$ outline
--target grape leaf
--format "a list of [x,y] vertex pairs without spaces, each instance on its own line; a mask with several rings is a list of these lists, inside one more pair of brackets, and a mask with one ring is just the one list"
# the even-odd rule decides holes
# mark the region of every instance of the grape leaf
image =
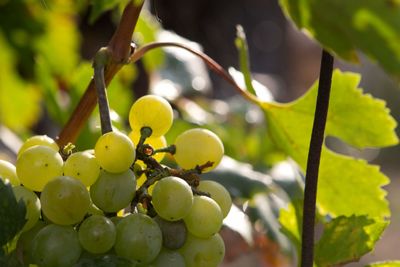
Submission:
[[365,216],[356,216],[354,215],[349,217],[340,216],[325,225],[325,229],[321,238],[316,245],[315,253],[316,255],[315,260],[318,266],[322,267],[327,266],[335,266],[354,261],[356,261],[363,255],[372,250],[383,231],[389,223],[387,222],[374,220]]
[[1,224],[0,233],[0,248],[9,242],[23,227],[26,222],[25,218],[26,210],[24,202],[21,199],[18,203],[15,197],[10,184],[4,184],[0,178],[0,226]]
[[89,20],[90,23],[94,23],[104,12],[111,10],[118,6],[119,4],[128,2],[126,1],[128,0],[94,0],[96,1],[92,1],[92,7],[90,15]]
[[300,255],[301,247],[301,238],[302,228],[301,230],[302,222],[302,208],[303,200],[298,199],[293,201],[289,203],[288,207],[280,210],[279,220],[281,227],[281,232],[287,236],[291,240],[292,244],[296,247],[298,256]]
[[38,92],[37,88],[21,79],[16,73],[16,58],[11,49],[8,45],[0,32],[0,62],[2,62],[0,65],[0,122],[16,132],[21,132],[35,123],[39,116],[40,110],[40,95]]
[[[373,217],[384,217],[390,214],[387,201],[384,199],[385,193],[380,187],[388,183],[388,178],[382,174],[376,166],[368,165],[365,161],[351,158],[334,153],[324,146],[322,152],[317,203],[322,212],[335,216],[344,215],[363,215],[367,214]],[[355,74],[341,72],[337,70],[333,73],[331,101],[328,114],[326,134],[338,137],[350,144],[360,148],[367,147],[379,147],[397,144],[398,139],[394,131],[396,124],[395,120],[391,117],[383,101],[374,99],[370,95],[362,94],[361,89],[357,88],[359,76]],[[314,112],[317,87],[317,82],[304,96],[293,102],[286,104],[280,104],[262,103],[261,105],[265,111],[272,139],[285,153],[291,157],[305,170]],[[353,205],[348,205],[350,200]]]
[[310,34],[323,45],[329,49],[333,50],[339,56],[347,60],[354,61],[358,60],[355,50],[359,49],[374,60],[378,61],[386,70],[394,74],[400,75],[400,33],[398,29],[400,28],[400,2],[393,0],[384,1],[368,0],[345,1],[339,0],[280,0],[280,3],[286,15],[294,21],[298,27],[307,29]]
[[384,262],[380,262],[372,263],[365,266],[367,267],[400,267],[400,261],[382,261]]

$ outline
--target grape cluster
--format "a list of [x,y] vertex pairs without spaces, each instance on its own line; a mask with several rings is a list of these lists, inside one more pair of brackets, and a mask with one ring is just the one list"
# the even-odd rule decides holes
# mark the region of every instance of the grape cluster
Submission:
[[[8,162],[0,160],[0,177],[12,183],[15,196],[25,202],[27,211],[25,224],[18,239],[17,248],[25,264],[35,264],[42,267],[94,266],[86,264],[88,259],[122,259],[124,264],[117,266],[192,267],[207,267],[218,266],[224,257],[225,249],[222,238],[218,233],[231,207],[232,202],[229,193],[222,185],[214,181],[200,180],[200,174],[211,170],[218,165],[224,153],[224,147],[218,136],[208,130],[198,128],[187,130],[178,136],[173,145],[168,146],[164,136],[173,124],[173,112],[169,103],[163,98],[151,94],[138,99],[132,106],[129,115],[129,121],[132,131],[127,135],[115,130],[104,134],[99,138],[93,150],[72,152],[70,145],[60,149],[54,140],[46,136],[34,136],[27,140],[20,149],[15,166]],[[179,168],[174,168],[159,164],[167,153],[172,154]]]

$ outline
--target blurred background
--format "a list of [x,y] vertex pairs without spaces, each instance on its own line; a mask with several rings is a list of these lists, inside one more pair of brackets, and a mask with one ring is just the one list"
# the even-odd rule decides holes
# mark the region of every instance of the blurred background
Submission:
[[[283,184],[288,181],[298,187],[299,172],[290,162],[276,163],[285,160],[264,137],[266,130],[262,111],[247,102],[228,84],[206,68],[203,62],[186,52],[172,48],[152,51],[138,62],[124,67],[109,87],[110,106],[113,110],[112,118],[115,126],[125,129],[128,110],[134,99],[148,93],[154,93],[166,97],[174,106],[176,118],[174,129],[166,136],[170,144],[177,134],[194,125],[207,126],[222,137],[228,156],[217,174],[229,176],[234,168],[238,168],[236,184],[226,185],[235,198],[238,211],[231,216],[231,221],[243,220],[238,230],[227,221],[223,234],[228,249],[223,267],[246,266],[295,266],[296,261],[293,250],[279,233],[277,213],[284,204],[275,199],[287,200],[290,193]],[[94,16],[89,1],[45,0],[0,0],[0,143],[0,159],[15,161],[16,152],[24,139],[34,134],[46,134],[55,138],[78,102],[92,75],[90,60],[99,48],[106,45],[116,28],[121,8],[112,8],[100,16]],[[293,26],[284,16],[276,0],[198,1],[194,0],[152,0],[147,3],[136,29],[134,40],[138,45],[157,40],[184,42],[206,53],[225,68],[239,69],[238,53],[234,43],[236,36],[236,25],[241,24],[247,36],[252,75],[269,98],[281,102],[289,102],[301,96],[318,79],[321,47]],[[350,266],[362,266],[372,261],[396,259],[400,242],[399,167],[397,161],[400,152],[398,147],[379,150],[374,149],[358,150],[350,147],[336,139],[329,138],[326,143],[336,151],[365,159],[381,166],[383,172],[391,178],[391,184],[386,187],[392,211],[392,222],[379,242],[375,251]],[[360,54],[360,65],[350,65],[337,59],[335,66],[343,70],[355,71],[362,74],[361,87],[367,92],[386,101],[392,115],[398,122],[400,110],[397,104],[400,91],[394,81],[372,62]],[[78,150],[91,148],[100,134],[98,116],[95,110],[76,143]],[[261,187],[283,187],[273,192],[278,196],[287,194],[281,198],[264,192],[260,198],[254,192]],[[249,192],[235,190],[250,180],[258,180],[248,187]]]

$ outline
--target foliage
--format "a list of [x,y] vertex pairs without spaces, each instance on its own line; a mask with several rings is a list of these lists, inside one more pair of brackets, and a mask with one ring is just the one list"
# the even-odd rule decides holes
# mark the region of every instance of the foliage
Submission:
[[[303,178],[301,174],[305,172],[317,94],[318,81],[299,99],[287,104],[276,103],[263,97],[254,85],[249,65],[247,46],[244,32],[238,30],[237,46],[242,77],[248,94],[256,97],[256,106],[238,98],[225,100],[229,110],[228,115],[220,118],[213,102],[203,96],[191,97],[206,119],[198,120],[192,115],[191,100],[181,96],[171,99],[181,116],[174,130],[167,135],[168,143],[172,143],[178,134],[193,124],[204,124],[222,137],[227,155],[237,160],[226,157],[219,168],[205,175],[205,179],[217,180],[228,188],[238,207],[247,206],[245,217],[253,222],[261,222],[269,237],[286,252],[293,250],[300,252],[301,236]],[[0,6],[1,14],[13,11],[13,16],[0,16],[0,122],[21,136],[26,136],[42,114],[49,114],[52,125],[59,129],[64,125],[83,93],[92,75],[91,64],[79,56],[79,48],[85,36],[81,36],[74,15],[90,11],[89,20],[93,24],[106,12],[116,9],[115,16],[128,0],[94,1],[90,7],[86,0],[74,7],[61,1],[46,2],[50,11],[46,11],[41,1],[10,1]],[[373,249],[389,222],[390,212],[385,191],[381,188],[390,181],[378,168],[365,161],[336,153],[323,145],[317,201],[319,222],[323,225],[322,238],[317,242],[315,262],[317,266],[333,266],[355,261]],[[286,15],[325,47],[344,59],[354,62],[358,60],[357,51],[361,51],[384,67],[389,72],[398,76],[400,72],[400,3],[395,0],[388,1],[364,0],[355,1],[281,0],[280,4]],[[396,124],[384,102],[364,93],[359,86],[361,78],[358,74],[334,70],[326,136],[333,136],[356,148],[393,146],[399,142],[395,130]],[[126,130],[126,122],[120,119],[127,116],[129,107],[134,97],[131,88],[137,76],[137,67],[130,65],[124,67],[109,86],[108,90],[114,125]],[[0,218],[2,247],[11,240],[23,226],[25,212],[22,204],[15,201],[9,186],[0,184],[1,214]],[[139,19],[134,37],[140,45],[155,41],[162,29],[150,13],[144,11]],[[96,110],[76,143],[79,150],[92,147],[99,134],[98,114]],[[143,56],[145,71],[150,75],[168,71],[165,67],[166,55],[163,50],[155,50]],[[284,182],[273,169],[277,162],[287,157],[295,161],[300,169],[288,167],[292,172]],[[80,266],[99,266],[110,263],[117,264],[121,259],[85,259]],[[243,119],[249,110],[259,112],[265,118],[251,123]],[[400,262],[385,262],[367,265],[371,267],[399,266]]]

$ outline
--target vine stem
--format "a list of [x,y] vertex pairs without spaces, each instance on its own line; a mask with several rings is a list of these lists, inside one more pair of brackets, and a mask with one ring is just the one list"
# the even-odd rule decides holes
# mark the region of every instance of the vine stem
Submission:
[[[131,41],[134,29],[137,23],[139,15],[144,3],[144,0],[131,0],[124,10],[119,24],[107,47],[110,54],[110,59],[104,69],[104,81],[106,86],[108,85],[115,75],[121,68],[125,64],[129,61],[130,56],[134,51]],[[61,148],[70,142],[75,142],[80,132],[96,105],[97,101],[97,96],[94,79],[92,79],[80,101],[60,133],[56,141]]]
[[302,241],[301,254],[301,267],[313,267],[314,257],[314,234],[315,222],[316,204],[318,176],[321,154],[328,111],[331,87],[333,66],[334,58],[325,50],[323,50],[321,59],[320,74],[317,99],[313,125],[308,156],[306,171],[305,186],[303,209]]
[[144,54],[153,49],[163,47],[175,47],[183,49],[197,56],[202,59],[209,68],[221,77],[227,82],[233,86],[236,90],[239,93],[246,99],[253,103],[258,104],[259,102],[256,96],[252,94],[240,87],[232,77],[228,74],[224,68],[210,57],[204,53],[200,51],[194,49],[184,44],[173,42],[152,42],[154,43],[149,43],[141,47],[131,55],[130,60],[131,62],[135,62],[141,58],[142,58]]

